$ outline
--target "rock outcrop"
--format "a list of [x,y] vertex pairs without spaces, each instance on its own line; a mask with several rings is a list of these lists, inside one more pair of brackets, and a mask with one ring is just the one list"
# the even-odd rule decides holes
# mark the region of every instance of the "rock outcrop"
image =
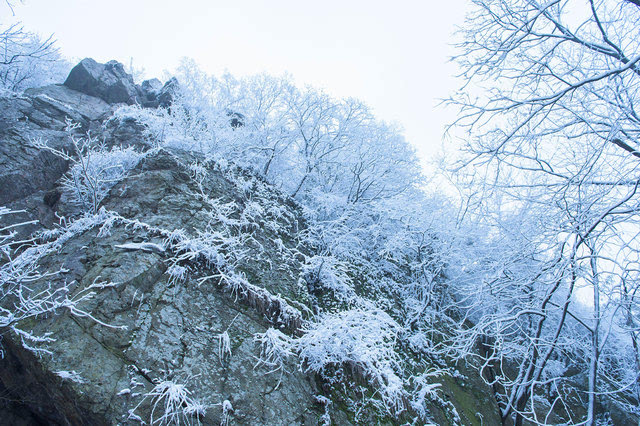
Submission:
[[157,79],[146,80],[139,86],[134,83],[132,76],[126,73],[122,64],[115,61],[110,61],[105,64],[101,64],[90,58],[86,58],[73,68],[63,85],[74,90],[102,100],[109,104],[139,104],[145,107],[168,107],[171,103],[177,81],[174,77],[164,85]]
[[[134,410],[142,395],[151,391],[155,383],[168,380],[183,384],[209,406],[218,408],[226,400],[233,404],[235,421],[244,424],[314,424],[319,408],[313,397],[318,391],[313,378],[301,374],[294,365],[287,366],[287,379],[282,381],[279,373],[270,374],[267,367],[256,368],[257,351],[253,336],[266,330],[270,323],[260,311],[243,302],[242,295],[233,294],[213,284],[198,284],[198,276],[176,283],[167,272],[168,257],[165,253],[122,248],[128,243],[151,242],[162,244],[162,237],[154,232],[129,226],[124,223],[111,228],[109,236],[97,237],[99,229],[88,230],[67,242],[58,253],[47,258],[43,266],[52,269],[61,263],[67,270],[62,280],[77,283],[74,292],[78,293],[99,279],[119,283],[112,289],[99,292],[86,308],[99,320],[115,327],[127,327],[123,330],[103,326],[93,321],[64,315],[39,321],[30,327],[35,333],[54,332],[57,340],[51,347],[52,355],[38,361],[27,351],[16,346],[10,349],[12,362],[24,368],[6,367],[1,378],[5,388],[26,401],[37,401],[37,406],[58,407],[55,416],[43,415],[42,420],[53,421],[57,416],[74,425],[80,418],[84,424],[107,424],[126,423],[132,409],[141,418],[151,418],[151,405],[146,403]],[[184,229],[193,235],[209,222],[207,205],[189,194],[197,191],[180,163],[189,159],[173,153],[161,152],[144,160],[132,177],[124,180],[113,191],[120,195],[108,198],[104,205],[110,211],[164,229]],[[250,271],[251,265],[247,265],[247,273],[255,279],[254,283],[277,294],[286,291],[290,298],[304,301],[305,297],[289,274],[278,271],[258,275]],[[224,177],[214,173],[208,186],[212,197],[233,197],[234,190]],[[27,381],[11,372],[28,370],[38,363],[43,377]],[[213,408],[200,421],[206,424],[220,424],[222,411]],[[71,369],[81,377],[78,382],[61,380],[52,373]],[[219,337],[225,333],[229,336],[229,352],[221,352]],[[47,404],[42,403],[43,396],[31,392],[45,386],[50,389],[46,396]],[[266,236],[256,235],[262,245],[270,246]],[[295,271],[300,266],[293,262],[287,267]],[[38,413],[35,406],[29,406],[29,413]]]
[[101,99],[111,104],[120,103],[133,104],[142,93],[141,91],[135,84],[132,77],[125,72],[123,65],[115,61],[111,61],[105,64],[101,64],[90,58],[85,58],[77,65],[72,69],[64,85],[72,89]]

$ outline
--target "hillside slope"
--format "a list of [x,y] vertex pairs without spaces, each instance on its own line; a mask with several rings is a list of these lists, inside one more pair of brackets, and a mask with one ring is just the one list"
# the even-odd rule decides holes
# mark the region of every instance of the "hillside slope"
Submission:
[[[323,294],[307,276],[315,248],[305,242],[306,219],[299,204],[253,172],[191,152],[159,146],[137,120],[112,116],[120,104],[140,104],[151,109],[170,105],[173,81],[163,86],[156,81],[136,86],[118,63],[99,64],[86,59],[71,72],[67,83],[0,97],[0,203],[12,212],[0,216],[2,227],[20,223],[7,246],[14,260],[3,259],[4,267],[20,261],[38,271],[26,289],[7,278],[0,302],[7,312],[32,307],[21,298],[46,301],[47,309],[3,326],[0,368],[1,417],[15,424],[134,424],[157,421],[212,424],[347,424],[382,423],[499,424],[498,408],[489,387],[463,365],[445,366],[458,373],[417,380],[421,368],[433,362],[398,340],[393,308],[348,309],[332,295]],[[105,159],[104,171],[116,166],[118,174],[101,183],[104,195],[92,205],[72,190],[80,178],[78,158]],[[371,343],[362,354],[323,327],[335,320],[340,327],[357,327],[357,339]],[[317,345],[336,345],[334,357],[315,368]],[[230,115],[229,126],[237,126],[239,116]],[[112,162],[127,156],[127,168]],[[360,288],[358,294],[364,301],[369,290]],[[389,390],[398,376],[402,381],[395,390]],[[359,330],[363,320],[371,320],[370,327]],[[422,383],[407,391],[405,383]],[[88,151],[77,150],[86,141]]]

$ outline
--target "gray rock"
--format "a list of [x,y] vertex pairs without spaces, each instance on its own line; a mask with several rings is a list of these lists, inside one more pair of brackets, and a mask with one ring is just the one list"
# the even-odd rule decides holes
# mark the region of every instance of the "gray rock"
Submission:
[[141,89],[145,95],[149,96],[151,95],[155,96],[161,90],[163,86],[161,82],[156,78],[143,81],[141,85]]
[[146,80],[142,83],[140,87],[142,94],[142,101],[139,103],[144,107],[151,108],[155,108],[159,106],[159,103],[157,98],[163,86],[159,79],[153,78],[155,79]]
[[139,151],[145,151],[153,146],[153,141],[149,140],[145,132],[145,127],[133,118],[123,118],[125,119],[111,120],[106,123],[103,129],[103,137],[107,147],[117,146],[126,147],[134,147]]
[[96,97],[100,98],[110,104],[122,103],[133,104],[137,102],[142,96],[142,92],[135,84],[132,77],[124,71],[124,66],[116,61],[110,61],[105,64],[101,64],[90,58],[85,58],[77,65],[72,69],[64,84],[66,86],[74,90]]
[[64,147],[65,142],[64,125],[64,114],[41,99],[24,97],[17,98],[7,97],[0,97],[0,205],[6,205],[11,202],[25,198],[37,191],[52,189],[56,182],[67,169],[67,162],[48,152],[42,151],[32,146],[31,141],[37,139],[49,141],[53,146]]
[[165,108],[169,107],[172,103],[174,99],[179,88],[179,84],[178,80],[173,76],[171,79],[167,81],[160,91],[157,96],[158,105]]
[[78,122],[83,123],[97,120],[101,121],[110,116],[113,111],[113,107],[100,98],[88,95],[71,89],[64,85],[57,84],[33,89],[27,89],[24,94],[42,103],[43,107],[48,106],[47,114],[51,115],[61,122],[67,117],[71,118]]

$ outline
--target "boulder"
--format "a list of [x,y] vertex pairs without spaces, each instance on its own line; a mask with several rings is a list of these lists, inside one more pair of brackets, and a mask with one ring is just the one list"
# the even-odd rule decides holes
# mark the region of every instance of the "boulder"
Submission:
[[139,103],[144,107],[149,108],[157,108],[159,104],[157,97],[163,86],[159,79],[153,78],[155,79],[144,80],[140,87],[142,94],[142,98]]
[[149,96],[155,96],[162,89],[163,85],[156,77],[152,79],[146,80],[141,84],[141,89],[144,95]]
[[173,76],[171,79],[167,81],[160,91],[157,96],[158,105],[165,108],[170,106],[174,99],[179,88],[179,84],[178,80]]
[[143,95],[141,89],[135,85],[132,76],[126,73],[122,64],[116,61],[110,61],[105,64],[101,64],[90,58],[85,58],[77,65],[72,69],[64,84],[65,86],[88,95],[100,98],[110,104],[124,103],[127,104],[133,104],[140,100]]

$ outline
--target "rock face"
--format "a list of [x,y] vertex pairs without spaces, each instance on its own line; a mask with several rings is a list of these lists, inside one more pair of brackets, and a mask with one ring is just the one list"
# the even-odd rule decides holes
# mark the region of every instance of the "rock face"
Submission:
[[141,84],[141,88],[144,93],[148,95],[154,95],[158,93],[162,88],[163,86],[161,82],[157,78],[153,78],[153,79],[146,80]]
[[[117,249],[118,245],[143,241],[161,243],[161,238],[152,232],[116,225],[107,237],[97,237],[98,229],[90,230],[73,238],[56,254],[47,258],[43,266],[51,268],[63,263],[68,271],[62,279],[77,282],[76,293],[98,280],[118,282],[115,288],[100,292],[85,308],[102,321],[127,330],[105,327],[91,320],[82,321],[75,317],[61,316],[41,321],[31,327],[36,332],[53,331],[57,340],[52,347],[52,356],[37,361],[25,350],[12,346],[12,362],[25,368],[8,367],[1,379],[5,387],[44,407],[58,407],[42,414],[42,421],[58,421],[58,417],[69,423],[100,424],[126,423],[131,409],[145,420],[151,417],[150,404],[144,403],[136,409],[142,395],[149,392],[158,381],[171,380],[184,385],[213,409],[200,421],[206,424],[221,424],[221,404],[226,400],[233,404],[235,422],[242,424],[316,424],[319,406],[313,397],[318,391],[313,378],[301,374],[294,365],[289,365],[286,380],[280,381],[280,373],[269,374],[269,367],[256,367],[257,347],[253,339],[254,334],[264,332],[270,324],[259,312],[214,284],[199,284],[196,278],[176,283],[167,272],[167,256],[162,253],[137,250]],[[188,194],[197,190],[179,163],[189,159],[175,153],[162,152],[147,158],[131,176],[113,190],[124,195],[111,197],[104,203],[107,209],[160,228],[189,230],[190,234],[197,233],[208,221],[206,204]],[[274,291],[279,287],[303,301],[305,296],[290,277],[277,271],[254,283]],[[233,193],[228,182],[221,176],[211,176],[211,196],[228,197]],[[30,365],[38,364],[47,374],[27,381],[12,372],[31,369]],[[81,382],[63,381],[50,373],[70,369],[69,365],[81,378]],[[226,332],[230,340],[230,352],[221,353],[219,336]],[[31,394],[44,386],[58,389],[45,395]],[[38,416],[36,406],[30,406],[28,412]],[[300,268],[293,262],[289,268]]]
[[[56,200],[56,181],[66,172],[68,165],[66,161],[46,151],[35,148],[32,141],[47,141],[50,145],[60,149],[70,149],[70,143],[64,130],[67,118],[81,124],[84,130],[100,130],[101,122],[112,113],[112,107],[101,99],[89,96],[60,85],[53,85],[41,88],[27,90],[24,96],[17,96],[0,97],[0,206],[10,206],[17,210],[25,210],[15,219],[30,220],[38,220],[46,226],[51,226],[56,220],[53,207]],[[20,230],[26,234],[34,230],[33,225]],[[0,226],[4,219],[0,218]]]
[[[106,123],[118,103],[140,102],[147,107],[170,105],[177,81],[171,80],[163,86],[158,80],[148,80],[138,87],[118,63],[99,64],[87,58],[74,68],[64,84],[29,90],[22,96],[0,97],[0,204],[21,212],[12,221],[38,221],[20,232],[31,232],[44,228],[55,229],[59,217],[78,213],[62,192],[59,180],[68,169],[67,162],[32,145],[31,140],[42,139],[61,149],[69,148],[69,136],[64,130],[68,117],[99,136],[107,146],[131,146],[148,153],[129,175],[113,187],[102,203],[102,220],[68,235],[60,246],[43,258],[39,267],[48,272],[64,267],[63,272],[33,286],[70,286],[73,298],[94,290],[95,296],[82,302],[80,308],[94,319],[67,313],[37,319],[21,326],[39,335],[51,331],[56,340],[48,345],[49,355],[38,357],[24,347],[16,335],[2,330],[4,358],[0,360],[0,417],[7,424],[64,424],[105,425],[150,423],[162,415],[162,402],[152,396],[158,385],[169,382],[180,385],[209,409],[197,419],[204,424],[284,425],[321,423],[325,408],[321,395],[330,395],[325,384],[312,374],[304,374],[292,359],[278,368],[258,362],[260,347],[254,337],[272,327],[294,336],[299,330],[301,319],[287,312],[294,311],[304,317],[313,311],[309,290],[299,282],[302,258],[282,255],[282,249],[296,247],[295,235],[305,226],[299,210],[290,199],[247,171],[208,163],[194,154],[167,149],[152,149],[141,124],[128,120]],[[175,241],[221,235],[228,225],[218,218],[222,210],[243,236],[243,255],[233,266],[250,284],[244,287],[227,286],[207,259],[191,258],[180,263]],[[488,388],[479,379],[463,384],[444,384],[446,399],[454,402],[465,424],[477,424],[481,410],[485,424],[497,424],[497,408]],[[352,423],[343,401],[335,400],[331,416],[334,424]],[[267,226],[250,213],[257,211],[272,215],[277,226]],[[364,419],[386,424],[396,421],[363,415]],[[435,414],[444,425],[448,417]]]

